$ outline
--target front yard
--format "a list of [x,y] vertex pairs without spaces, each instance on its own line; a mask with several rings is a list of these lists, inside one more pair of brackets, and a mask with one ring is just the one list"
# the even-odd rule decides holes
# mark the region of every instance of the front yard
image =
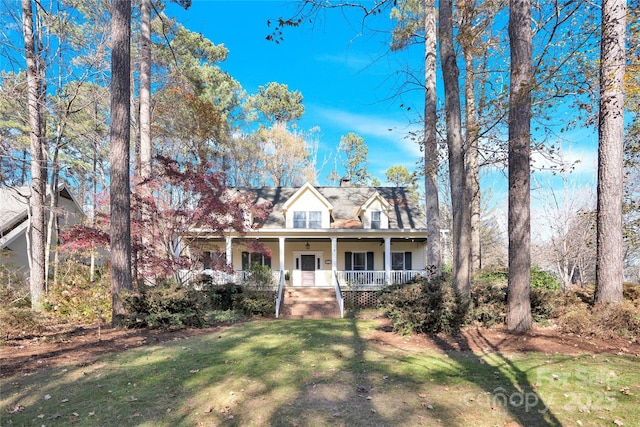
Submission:
[[[133,331],[104,331],[101,342],[88,343],[71,334],[54,338],[60,343],[50,342],[46,352],[34,351],[32,357],[17,358],[29,348],[14,347],[15,341],[3,346],[0,382],[0,425],[175,426],[219,425],[232,426],[518,426],[580,425],[585,426],[638,426],[637,409],[640,405],[640,348],[637,343],[613,342],[590,342],[581,337],[548,335],[542,329],[521,337],[488,330],[470,330],[455,338],[415,336],[401,338],[377,318],[329,320],[260,320],[203,330],[157,334]],[[99,355],[90,350],[101,344],[110,352]]]

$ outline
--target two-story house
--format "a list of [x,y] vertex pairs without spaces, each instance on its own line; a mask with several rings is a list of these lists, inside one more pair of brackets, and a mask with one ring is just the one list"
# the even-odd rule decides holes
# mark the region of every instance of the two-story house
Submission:
[[[189,246],[196,246],[204,252],[204,270],[219,281],[240,280],[251,264],[257,263],[270,266],[274,273],[274,282],[279,283],[281,276],[285,287],[336,287],[353,290],[376,290],[386,284],[405,283],[419,275],[426,276],[426,230],[424,215],[406,189],[399,187],[363,187],[351,186],[344,182],[340,187],[317,187],[307,183],[298,188],[287,187],[235,188],[231,190],[254,194],[256,203],[270,202],[273,210],[261,226],[243,235],[233,232],[223,237],[199,233],[191,236]],[[221,256],[235,273],[231,275],[210,270],[210,256]],[[271,257],[252,251],[250,242],[256,239],[270,249]]]

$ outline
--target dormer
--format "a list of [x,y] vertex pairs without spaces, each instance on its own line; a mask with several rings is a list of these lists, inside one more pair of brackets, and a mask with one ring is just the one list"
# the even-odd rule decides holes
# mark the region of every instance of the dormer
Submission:
[[330,228],[330,220],[333,209],[332,204],[309,183],[307,182],[294,193],[284,204],[282,209],[282,213],[285,220],[286,228],[311,229]]
[[377,191],[361,205],[358,215],[361,219],[364,229],[389,229],[389,211],[391,206],[388,201],[384,198]]

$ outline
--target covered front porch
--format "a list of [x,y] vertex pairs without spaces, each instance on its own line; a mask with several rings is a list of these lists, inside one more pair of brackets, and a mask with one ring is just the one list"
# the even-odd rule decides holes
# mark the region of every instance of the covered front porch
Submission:
[[[332,287],[377,289],[386,285],[407,283],[429,275],[426,266],[426,239],[396,231],[387,233],[383,230],[362,230],[337,233],[333,237],[323,230],[304,230],[306,234],[281,232],[279,236],[273,236],[258,232],[249,237],[243,236],[228,236],[223,239],[196,238],[189,244],[202,250],[202,269],[196,268],[183,274],[189,280],[199,274],[206,274],[213,283],[247,283],[251,278],[251,272],[256,265],[270,268],[274,287],[283,277],[285,286],[300,287]],[[266,248],[266,252],[255,252],[256,242]],[[231,273],[216,270],[225,270]]]

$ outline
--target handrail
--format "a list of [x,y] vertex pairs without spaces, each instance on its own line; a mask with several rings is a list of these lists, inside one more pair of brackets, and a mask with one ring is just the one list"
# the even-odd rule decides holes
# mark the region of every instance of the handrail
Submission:
[[275,312],[275,318],[279,318],[280,307],[282,300],[283,289],[284,287],[285,276],[283,271],[281,271],[280,278],[278,286],[277,293]]
[[335,271],[334,270],[335,280],[335,285],[336,297],[340,311],[340,317],[344,319],[344,301],[341,288],[340,285],[337,272]]

